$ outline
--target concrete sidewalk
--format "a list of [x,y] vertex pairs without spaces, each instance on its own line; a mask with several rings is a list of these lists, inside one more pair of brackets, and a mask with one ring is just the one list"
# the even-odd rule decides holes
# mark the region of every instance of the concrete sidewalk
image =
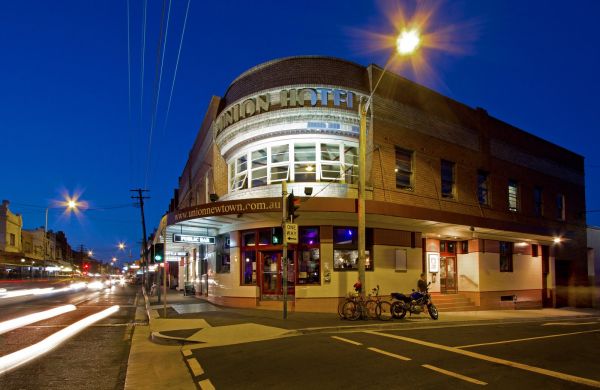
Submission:
[[[157,297],[146,296],[138,302],[137,325],[133,336],[125,388],[161,389],[165,388],[186,389],[197,388],[194,378],[194,368],[189,358],[191,349],[205,348],[266,340],[312,333],[394,329],[409,329],[446,326],[468,326],[473,324],[522,322],[540,320],[567,322],[572,319],[600,316],[600,311],[591,309],[577,309],[569,308],[557,309],[442,312],[438,320],[434,321],[426,314],[383,322],[376,320],[347,321],[342,319],[335,313],[288,312],[287,319],[283,319],[282,310],[243,309],[217,306],[199,297],[185,296],[180,292],[170,290],[167,296],[166,312],[163,300],[159,305]],[[143,325],[147,318],[147,325]]]

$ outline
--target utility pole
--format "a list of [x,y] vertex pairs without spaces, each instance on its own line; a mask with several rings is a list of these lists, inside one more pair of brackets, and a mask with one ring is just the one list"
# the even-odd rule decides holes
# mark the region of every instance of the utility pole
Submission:
[[282,183],[282,220],[283,242],[282,265],[282,278],[283,300],[283,319],[287,319],[287,271],[288,263],[287,259],[288,253],[288,245],[286,233],[286,223],[288,218],[287,201],[287,184],[285,180]]
[[130,191],[138,194],[135,196],[131,196],[132,199],[138,200],[140,206],[141,214],[141,220],[143,233],[142,248],[142,255],[144,259],[145,266],[145,270],[143,270],[143,285],[147,288],[146,284],[147,282],[146,277],[146,273],[148,270],[148,260],[146,256],[147,245],[146,236],[147,238],[146,231],[145,219],[144,210],[144,199],[150,199],[150,197],[143,196],[143,192],[148,192],[148,190],[144,190],[140,188],[136,189]]

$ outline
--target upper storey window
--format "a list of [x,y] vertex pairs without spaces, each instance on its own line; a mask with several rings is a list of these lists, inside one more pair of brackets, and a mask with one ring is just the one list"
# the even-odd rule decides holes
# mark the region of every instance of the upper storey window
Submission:
[[442,197],[447,198],[455,198],[455,163],[447,160],[441,160],[441,193]]
[[395,168],[396,184],[396,188],[406,189],[411,190],[413,187],[413,153],[412,151],[396,147],[395,150]]
[[519,184],[516,180],[510,179],[508,183],[508,207],[509,211],[515,212],[519,211]]
[[295,142],[291,142],[268,145],[246,151],[229,162],[229,187],[231,192],[251,188],[255,188],[284,181],[295,182],[308,182],[335,181],[345,183],[356,183],[358,173],[358,149],[355,143],[347,142],[310,142],[299,140]]

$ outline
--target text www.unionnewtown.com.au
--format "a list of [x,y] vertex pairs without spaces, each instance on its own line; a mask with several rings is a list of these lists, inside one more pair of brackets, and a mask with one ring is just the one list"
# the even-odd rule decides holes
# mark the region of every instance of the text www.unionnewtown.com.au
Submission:
[[197,217],[202,217],[215,215],[238,214],[242,213],[276,210],[281,208],[281,201],[273,201],[271,202],[260,202],[242,203],[226,204],[214,206],[199,207],[189,211],[181,212],[176,214],[176,220],[182,220]]

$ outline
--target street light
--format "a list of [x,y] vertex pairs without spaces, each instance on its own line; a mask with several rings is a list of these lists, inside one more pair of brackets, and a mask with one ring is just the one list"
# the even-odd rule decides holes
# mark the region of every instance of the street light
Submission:
[[[366,240],[366,221],[365,198],[366,172],[366,122],[367,112],[369,108],[374,94],[386,71],[391,59],[392,53],[389,60],[386,63],[377,82],[365,102],[361,97],[359,104],[359,162],[359,188],[357,200],[358,206],[357,214],[358,244],[358,277],[361,288],[361,295],[366,291],[365,278],[365,268],[366,258],[365,254]],[[418,30],[415,29],[411,30],[403,30],[396,39],[396,53],[405,56],[413,53],[419,48],[420,38]]]
[[47,238],[48,228],[48,214],[50,208],[59,208],[66,207],[68,211],[77,211],[77,208],[82,204],[77,202],[76,198],[71,198],[67,196],[64,202],[56,202],[61,206],[47,207],[45,209],[45,214],[44,237],[44,259],[45,261],[48,249],[47,247],[48,242]]
[[125,248],[125,243],[121,242],[118,245],[119,250],[124,250]]

